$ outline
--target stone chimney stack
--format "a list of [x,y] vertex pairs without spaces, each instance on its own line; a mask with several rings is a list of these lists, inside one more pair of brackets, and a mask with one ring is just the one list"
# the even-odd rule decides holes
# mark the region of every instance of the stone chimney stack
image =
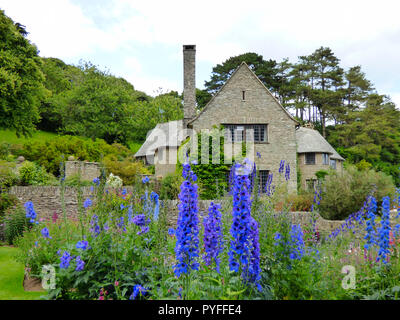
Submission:
[[195,63],[196,45],[183,45],[183,58],[184,88],[183,92],[184,102],[184,119],[183,124],[185,129],[187,127],[187,123],[196,116],[196,96],[195,73]]

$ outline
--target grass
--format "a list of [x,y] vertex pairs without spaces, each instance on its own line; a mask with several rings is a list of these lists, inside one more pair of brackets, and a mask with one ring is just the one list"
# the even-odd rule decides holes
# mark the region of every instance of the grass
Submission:
[[55,137],[57,136],[57,134],[38,130],[34,133],[33,133],[32,137],[25,137],[22,135],[18,138],[14,130],[6,129],[2,129],[4,130],[0,130],[0,143],[4,143],[4,142],[12,144],[23,144],[29,141],[41,141],[50,140]]
[[38,300],[45,293],[41,292],[30,292],[24,291],[23,285],[24,273],[24,266],[14,260],[14,256],[19,249],[17,248],[5,246],[0,246],[0,300]]

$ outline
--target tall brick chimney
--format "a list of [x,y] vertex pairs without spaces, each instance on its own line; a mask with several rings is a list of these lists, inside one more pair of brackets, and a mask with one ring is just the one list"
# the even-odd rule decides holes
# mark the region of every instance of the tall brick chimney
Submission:
[[196,116],[196,96],[195,73],[195,63],[196,45],[183,45],[183,54],[184,86],[183,92],[184,102],[184,120],[183,122],[184,128],[187,127],[187,123]]

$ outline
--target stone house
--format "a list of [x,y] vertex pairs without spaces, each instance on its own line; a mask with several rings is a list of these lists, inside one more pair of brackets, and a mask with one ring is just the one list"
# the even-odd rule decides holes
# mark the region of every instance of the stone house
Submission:
[[193,133],[199,133],[223,126],[224,130],[225,141],[232,144],[231,155],[236,154],[235,146],[240,145],[244,142],[252,144],[252,157],[256,163],[262,185],[264,186],[269,174],[277,177],[281,160],[290,166],[290,178],[288,182],[288,190],[292,193],[297,192],[297,167],[302,171],[302,187],[313,187],[316,180],[315,172],[335,166],[335,170],[341,170],[343,159],[317,131],[309,128],[303,128],[270,92],[244,61],[240,65],[222,87],[212,98],[200,113],[196,114],[195,83],[195,55],[196,49],[194,45],[183,45],[184,68],[184,119],[160,124],[148,133],[146,141],[135,155],[135,157],[155,166],[155,176],[164,176],[170,172],[174,172],[178,155],[178,150],[183,141],[188,137],[194,137]]

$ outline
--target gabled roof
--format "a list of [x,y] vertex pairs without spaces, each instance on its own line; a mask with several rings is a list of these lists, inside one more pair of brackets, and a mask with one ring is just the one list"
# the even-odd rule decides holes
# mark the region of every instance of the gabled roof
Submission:
[[155,151],[159,148],[164,147],[179,147],[184,139],[183,121],[181,120],[169,121],[171,122],[161,123],[157,124],[155,128],[148,132],[146,140],[138,151],[135,155],[135,157],[154,156]]
[[299,122],[293,118],[293,117],[280,103],[272,94],[269,90],[264,84],[257,76],[249,67],[245,61],[243,61],[235,70],[229,78],[222,86],[219,91],[215,94],[201,111],[198,115],[189,121],[188,124],[191,124],[201,116],[203,112],[205,112],[214,99],[220,94],[224,88],[231,80],[235,75],[240,68],[245,67],[253,75],[266,91],[275,101],[282,109],[287,115],[287,116],[297,124],[299,124]]
[[321,153],[327,153],[331,154],[330,158],[344,161],[345,159],[339,155],[336,151],[317,130],[312,129],[303,127],[301,127],[296,130],[297,152],[300,153],[314,152]]

